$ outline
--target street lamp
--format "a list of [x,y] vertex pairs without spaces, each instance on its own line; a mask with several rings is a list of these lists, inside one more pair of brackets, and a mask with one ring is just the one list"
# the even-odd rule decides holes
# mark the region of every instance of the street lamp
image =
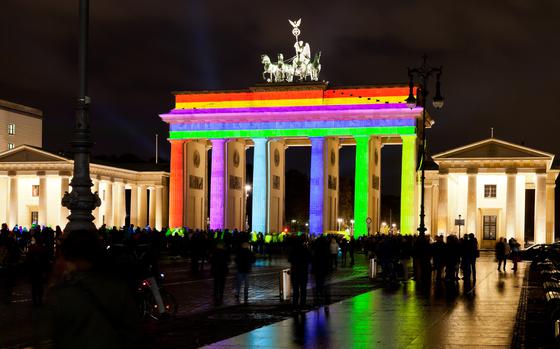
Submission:
[[[436,109],[442,108],[444,103],[444,99],[441,94],[441,88],[440,79],[442,72],[442,67],[436,68],[432,67],[427,64],[427,56],[423,55],[423,64],[417,68],[408,68],[409,84],[409,95],[406,101],[408,107],[412,109],[419,104],[422,106],[422,126],[421,130],[422,134],[420,148],[421,158],[419,163],[421,171],[421,190],[420,213],[420,221],[418,231],[420,235],[424,235],[426,230],[424,218],[425,218],[424,202],[425,192],[424,186],[425,180],[425,168],[426,146],[426,102],[429,93],[427,87],[430,77],[435,74],[436,76],[436,93],[432,101],[433,105]],[[414,78],[417,77],[420,81],[419,91],[420,97],[418,100],[414,96]]]
[[70,185],[73,190],[69,193],[65,191],[61,204],[69,209],[71,213],[68,217],[69,222],[64,229],[65,233],[72,231],[83,230],[95,231],[96,229],[92,212],[95,208],[100,206],[101,202],[97,192],[92,194],[91,189],[93,185],[90,175],[90,169],[89,164],[91,148],[93,144],[90,134],[90,130],[89,109],[91,100],[87,93],[87,72],[88,40],[89,0],[79,0],[79,81],[78,102],[76,114],[75,126],[71,143],[74,160],[73,169],[73,175]]

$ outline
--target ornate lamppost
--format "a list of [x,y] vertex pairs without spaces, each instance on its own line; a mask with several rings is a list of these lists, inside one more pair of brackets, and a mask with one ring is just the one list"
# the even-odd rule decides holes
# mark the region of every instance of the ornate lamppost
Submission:
[[[419,163],[421,172],[421,190],[420,213],[420,221],[418,229],[419,235],[424,235],[426,231],[424,217],[425,219],[424,201],[425,191],[424,187],[425,181],[425,167],[426,145],[426,103],[429,93],[427,86],[432,75],[436,75],[436,92],[433,98],[433,105],[437,110],[443,107],[444,101],[440,89],[440,79],[442,72],[442,67],[437,68],[427,65],[427,56],[423,55],[423,63],[420,67],[414,68],[408,68],[409,84],[409,95],[406,101],[408,107],[412,109],[418,105],[422,105],[422,124],[421,133],[420,154],[421,158]],[[419,87],[417,93],[418,101],[414,95],[414,82],[415,76],[419,81]]]
[[68,216],[69,222],[65,228],[65,234],[71,231],[84,230],[96,230],[93,219],[92,211],[101,204],[100,200],[97,194],[91,192],[92,183],[89,164],[91,148],[93,144],[90,134],[89,111],[90,99],[87,93],[87,62],[89,11],[89,0],[80,0],[79,5],[80,28],[79,45],[79,76],[78,101],[75,124],[71,146],[74,158],[73,171],[73,177],[70,183],[72,190],[70,193],[66,192],[62,199],[62,205],[70,210],[71,214]]

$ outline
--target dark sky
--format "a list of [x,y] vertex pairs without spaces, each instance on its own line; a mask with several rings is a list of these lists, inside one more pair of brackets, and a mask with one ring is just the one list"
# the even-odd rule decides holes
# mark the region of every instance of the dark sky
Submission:
[[[560,81],[558,66],[560,59],[558,14],[560,10],[560,2],[554,0],[448,1],[389,0],[385,1],[291,1],[91,0],[90,93],[93,101],[92,128],[97,143],[93,152],[100,154],[134,153],[146,159],[153,155],[155,133],[161,134],[162,155],[167,157],[166,126],[157,116],[172,108],[171,90],[233,89],[246,88],[259,81],[261,70],[260,53],[291,55],[293,40],[288,19],[302,18],[302,39],[310,43],[312,51],[322,50],[322,78],[338,85],[406,82],[406,67],[420,64],[425,52],[433,65],[444,65],[442,90],[446,100],[445,109],[433,113],[436,124],[429,137],[432,153],[488,137],[492,126],[497,137],[560,154],[558,97]],[[0,15],[0,98],[40,108],[44,111],[44,147],[53,151],[67,149],[73,123],[77,78],[77,0],[2,0]]]

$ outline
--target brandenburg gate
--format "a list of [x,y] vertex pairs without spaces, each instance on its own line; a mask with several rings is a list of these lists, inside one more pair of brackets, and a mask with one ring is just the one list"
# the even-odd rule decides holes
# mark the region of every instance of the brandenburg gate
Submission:
[[[193,229],[206,229],[207,203],[210,199],[210,229],[245,229],[245,152],[248,147],[254,147],[253,173],[252,232],[281,232],[284,222],[284,175],[285,149],[290,146],[311,145],[310,202],[309,233],[322,233],[336,230],[338,210],[338,185],[339,147],[349,145],[356,145],[355,178],[354,230],[356,236],[373,233],[379,229],[381,174],[381,147],[385,144],[402,144],[401,201],[400,231],[409,235],[416,232],[418,205],[418,186],[416,173],[417,125],[421,117],[422,107],[409,109],[405,102],[409,92],[408,86],[374,86],[330,88],[327,83],[302,83],[298,84],[264,84],[240,91],[175,92],[175,108],[161,117],[170,126],[171,158],[169,217],[171,227],[187,227]],[[208,160],[208,149],[212,149],[211,165]],[[210,181],[206,178],[210,166]]]
[[[171,146],[169,209],[169,221],[172,228],[206,229],[207,204],[210,200],[210,229],[245,229],[246,148],[254,146],[253,173],[252,232],[280,232],[284,225],[284,202],[285,148],[292,146],[311,146],[310,197],[309,232],[314,234],[335,231],[337,226],[339,198],[339,147],[350,145],[356,145],[354,215],[354,234],[358,236],[379,231],[381,187],[381,147],[386,144],[402,144],[401,201],[400,232],[411,235],[416,232],[419,202],[419,188],[416,174],[417,126],[422,114],[422,107],[409,108],[405,101],[412,91],[408,86],[389,86],[331,87],[327,82],[318,82],[321,52],[312,56],[309,44],[299,40],[301,20],[289,21],[293,28],[295,56],[285,60],[283,54],[278,54],[278,60],[274,64],[267,54],[261,56],[264,83],[245,90],[221,91],[175,92],[175,108],[159,117],[169,125],[169,139]],[[207,162],[209,149],[212,149],[211,164]],[[208,166],[210,166],[210,182],[208,178]],[[431,127],[430,118],[425,127]]]

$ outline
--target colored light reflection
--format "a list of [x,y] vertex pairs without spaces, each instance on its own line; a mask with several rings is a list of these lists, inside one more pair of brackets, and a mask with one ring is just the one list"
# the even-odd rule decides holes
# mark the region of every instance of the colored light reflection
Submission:
[[415,187],[416,165],[416,138],[415,134],[410,136],[402,136],[402,159],[401,182],[401,211],[400,230],[402,234],[415,234]]
[[252,231],[266,233],[267,194],[267,138],[253,138],[254,146],[253,175],[252,216]]
[[310,137],[311,145],[311,157],[310,180],[310,187],[309,232],[313,234],[323,234],[324,210],[324,188],[325,184],[324,177],[324,160],[323,160],[325,144],[325,138],[321,137]]
[[223,229],[225,225],[224,216],[225,188],[224,178],[225,170],[225,164],[224,160],[225,154],[225,139],[212,139],[212,157],[211,176],[210,199],[210,229]]
[[258,138],[281,137],[316,137],[339,136],[357,136],[380,135],[415,135],[415,126],[400,126],[398,127],[375,127],[353,128],[329,128],[307,129],[294,129],[240,130],[221,130],[199,131],[170,131],[170,139],[183,139],[226,138]]
[[[368,234],[368,226],[366,220],[367,220],[369,200],[368,192],[369,188],[369,137],[356,137],[356,150],[355,173],[355,186],[354,209],[354,235],[357,237]],[[374,227],[370,227],[371,229],[375,229]]]

